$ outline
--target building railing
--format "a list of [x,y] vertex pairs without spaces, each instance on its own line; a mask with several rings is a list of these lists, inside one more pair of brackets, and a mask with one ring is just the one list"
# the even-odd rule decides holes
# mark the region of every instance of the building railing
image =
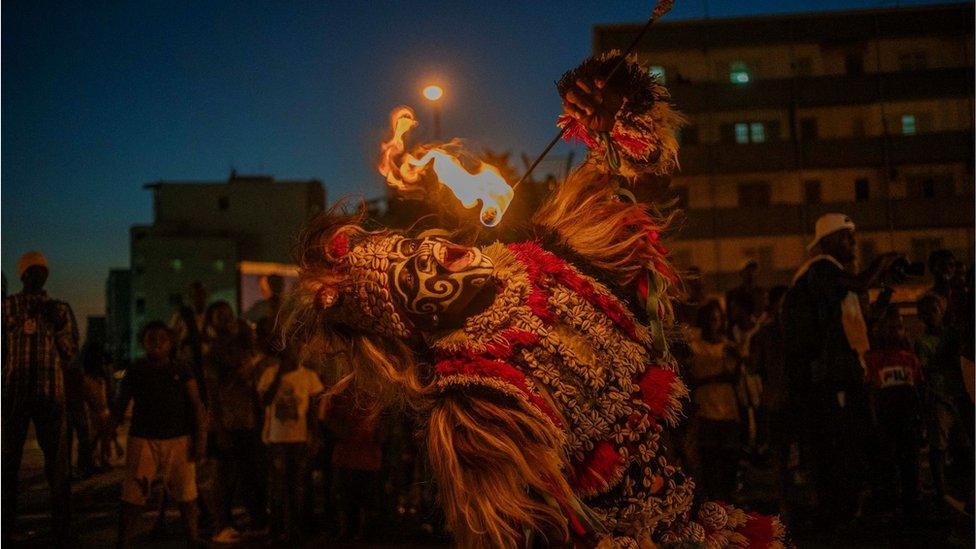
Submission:
[[758,79],[744,85],[725,82],[704,81],[684,82],[674,76],[667,85],[677,108],[687,114],[763,108],[804,108],[843,105],[869,104],[883,101],[897,101],[952,97],[972,98],[974,87],[973,67],[966,67],[885,73],[868,73],[857,75],[828,75],[766,80]]
[[974,221],[974,195],[927,199],[920,198],[813,204],[775,204],[765,207],[713,208],[686,210],[675,234],[676,239],[704,239],[809,234],[816,219],[824,213],[833,212],[845,213],[851,217],[861,231],[906,230],[937,228],[973,228]]
[[886,165],[971,162],[973,158],[974,140],[972,131],[925,133],[912,136],[890,135],[886,144],[883,136],[808,141],[796,144],[790,141],[778,141],[756,144],[715,143],[683,146],[680,151],[681,175],[720,174],[750,172],[785,171],[806,168],[878,167]]

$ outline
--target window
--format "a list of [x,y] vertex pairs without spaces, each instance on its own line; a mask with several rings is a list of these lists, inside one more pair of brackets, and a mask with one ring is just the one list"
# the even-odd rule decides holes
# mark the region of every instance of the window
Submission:
[[900,54],[898,58],[899,68],[902,71],[914,71],[925,70],[927,67],[927,56],[925,51],[915,51]]
[[214,270],[218,272],[223,272],[225,268],[225,262],[222,260],[217,260],[213,262]]
[[801,119],[800,124],[800,137],[801,141],[815,141],[818,137],[818,130],[817,119],[813,117],[806,117]]
[[864,71],[864,55],[858,52],[849,52],[845,57],[845,70],[848,75],[861,75]]
[[736,143],[743,144],[749,143],[749,123],[736,123],[734,126],[735,135],[735,139]]
[[767,182],[751,182],[739,184],[737,188],[738,194],[738,205],[741,207],[749,206],[758,207],[766,207],[770,205],[771,201],[771,185]]
[[734,124],[734,141],[739,144],[758,143],[766,142],[767,138],[767,128],[765,123],[761,122],[738,122]]
[[866,178],[860,178],[855,181],[855,201],[859,202],[863,202],[869,200],[870,196],[870,191],[869,180]]
[[179,259],[173,259],[171,262],[171,267],[174,271],[178,271],[182,270],[183,265],[181,260]]
[[648,69],[649,74],[655,77],[660,84],[666,84],[666,71],[665,67],[658,65],[651,65]]
[[822,202],[822,185],[820,180],[806,180],[804,183],[804,204],[818,204]]
[[683,145],[695,145],[699,144],[699,137],[698,126],[690,125],[680,129],[680,143]]
[[915,115],[909,114],[905,114],[901,116],[901,129],[903,135],[915,135],[917,132],[917,123]]
[[221,196],[218,200],[218,207],[220,211],[225,211],[229,209],[229,198],[226,196]]
[[737,61],[730,64],[729,75],[731,83],[740,85],[749,83],[752,78],[751,72],[748,66],[743,61]]
[[813,72],[813,63],[812,58],[808,57],[802,57],[798,58],[794,64],[794,71],[797,76],[811,76]]
[[916,199],[920,198],[927,199],[942,198],[951,197],[954,193],[954,181],[952,175],[945,175],[936,174],[932,175],[920,176],[906,178],[906,189],[908,197]]
[[765,127],[763,123],[759,122],[751,122],[749,128],[750,126],[750,138],[751,142],[756,143],[762,143],[766,141],[766,136]]

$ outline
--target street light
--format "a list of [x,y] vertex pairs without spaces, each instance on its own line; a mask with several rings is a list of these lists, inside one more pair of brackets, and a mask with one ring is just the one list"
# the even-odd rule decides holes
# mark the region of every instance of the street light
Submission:
[[443,97],[444,91],[442,87],[432,84],[425,87],[422,91],[423,96],[431,103],[434,131],[434,140],[441,140],[440,107],[440,99]]

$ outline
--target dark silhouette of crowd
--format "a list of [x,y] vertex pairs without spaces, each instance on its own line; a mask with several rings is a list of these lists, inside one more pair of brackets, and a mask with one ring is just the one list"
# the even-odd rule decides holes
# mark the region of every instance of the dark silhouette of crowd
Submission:
[[[932,251],[926,265],[913,265],[898,253],[883,254],[862,270],[857,269],[855,225],[846,215],[828,214],[818,221],[809,261],[798,269],[790,284],[764,288],[758,285],[759,265],[751,260],[741,267],[741,283],[724,294],[724,299],[709,299],[695,267],[690,270],[684,299],[675,309],[684,328],[676,352],[692,394],[687,423],[673,434],[672,452],[698,480],[702,497],[749,503],[758,493],[768,490],[774,495],[756,506],[783,514],[793,531],[814,530],[842,537],[878,520],[892,528],[919,528],[955,517],[970,523],[973,511],[973,274],[947,250]],[[749,484],[762,477],[761,487]],[[930,282],[920,276],[927,268]]]
[[[17,476],[28,423],[33,422],[51,491],[52,531],[60,544],[70,540],[70,478],[86,478],[124,460],[118,531],[118,546],[129,546],[148,525],[139,523],[147,504],[157,513],[152,535],[168,535],[167,509],[179,509],[183,536],[190,542],[234,543],[256,539],[290,545],[313,533],[340,540],[376,539],[398,528],[435,536],[443,534],[411,418],[394,411],[368,416],[358,402],[340,393],[326,397],[326,388],[335,385],[328,364],[344,357],[327,349],[283,348],[274,328],[286,281],[272,275],[263,286],[270,295],[240,316],[228,301],[210,301],[205,286],[193,282],[170,319],[149,321],[140,331],[141,358],[130,364],[113,364],[106,351],[104,329],[92,324],[82,347],[71,307],[46,295],[47,259],[32,251],[17,265],[24,291],[4,298],[3,460],[5,537],[15,530]],[[878,515],[909,523],[951,512],[973,515],[973,274],[944,249],[932,253],[927,264],[931,288],[896,296],[895,288],[919,288],[923,281],[900,254],[884,254],[861,271],[856,267],[854,221],[838,213],[818,220],[810,261],[799,268],[790,284],[764,288],[758,262],[743,263],[740,283],[723,294],[710,293],[697,268],[685,273],[684,295],[675,308],[679,333],[672,342],[691,395],[683,425],[669,434],[667,449],[697,481],[700,496],[783,514],[793,530],[808,527],[842,532]]]

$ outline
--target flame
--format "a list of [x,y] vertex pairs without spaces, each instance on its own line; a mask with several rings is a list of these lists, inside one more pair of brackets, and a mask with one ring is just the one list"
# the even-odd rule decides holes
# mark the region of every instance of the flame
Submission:
[[[424,191],[419,184],[422,176],[432,172],[438,182],[449,189],[465,208],[472,208],[481,203],[480,219],[485,226],[492,227],[499,223],[512,200],[514,191],[496,167],[476,159],[464,152],[456,142],[435,146],[420,146],[411,153],[406,152],[405,135],[418,124],[413,111],[408,107],[397,107],[391,114],[391,140],[381,143],[381,158],[378,168],[392,189],[401,193],[423,195]],[[467,160],[473,160],[474,170],[469,170],[462,162],[462,156]]]

